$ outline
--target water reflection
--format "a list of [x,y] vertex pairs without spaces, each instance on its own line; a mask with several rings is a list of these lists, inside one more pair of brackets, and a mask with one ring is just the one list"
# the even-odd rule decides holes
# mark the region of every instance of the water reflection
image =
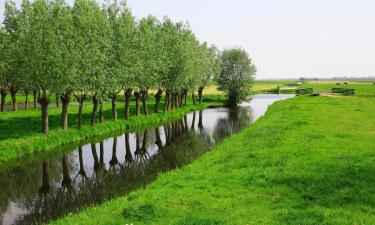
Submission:
[[[49,158],[41,162],[26,162],[7,170],[0,171],[0,187],[1,191],[0,202],[0,220],[4,224],[29,224],[45,222],[62,216],[69,212],[80,209],[86,205],[97,204],[106,200],[120,196],[150,183],[161,173],[187,164],[209,150],[213,145],[229,135],[238,131],[252,122],[253,111],[258,110],[250,105],[246,105],[235,109],[219,108],[202,110],[198,112],[194,112],[176,121],[170,122],[156,128],[130,133],[78,147],[70,153],[59,156]],[[279,98],[269,98],[268,105]]]

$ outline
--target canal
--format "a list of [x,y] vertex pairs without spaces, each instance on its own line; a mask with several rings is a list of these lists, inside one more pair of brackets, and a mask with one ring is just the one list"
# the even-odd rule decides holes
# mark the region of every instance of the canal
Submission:
[[249,102],[245,102],[235,109],[231,109],[222,107],[193,112],[178,120],[172,121],[155,128],[126,133],[102,140],[71,148],[71,150],[39,160],[23,159],[22,163],[17,163],[4,169],[0,169],[0,223],[4,225],[13,224],[33,224],[44,223],[81,209],[86,206],[96,204],[118,197],[145,186],[157,178],[158,174],[189,164],[222,140],[232,134],[237,132],[253,123],[266,112],[269,105],[276,101],[293,97],[293,95],[256,95]]

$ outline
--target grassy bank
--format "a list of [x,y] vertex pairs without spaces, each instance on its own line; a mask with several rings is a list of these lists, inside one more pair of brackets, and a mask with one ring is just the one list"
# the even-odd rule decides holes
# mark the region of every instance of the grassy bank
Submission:
[[[120,119],[115,121],[110,119],[102,123],[98,123],[94,126],[86,125],[79,129],[74,128],[77,118],[77,109],[72,107],[70,110],[70,118],[71,128],[65,131],[59,128],[60,118],[60,109],[50,109],[51,132],[47,136],[39,132],[40,128],[40,111],[36,110],[32,110],[25,112],[10,112],[1,114],[0,129],[6,131],[1,133],[0,138],[0,163],[8,161],[16,158],[25,156],[32,153],[55,149],[60,146],[115,132],[135,130],[147,126],[155,126],[167,121],[179,118],[189,112],[205,108],[212,105],[221,104],[222,97],[208,96],[205,103],[198,105],[190,105],[169,112],[157,114],[153,113],[148,116],[141,116],[139,117],[133,116],[128,120]],[[84,117],[87,122],[90,114],[90,106],[86,106],[84,110]],[[105,106],[105,114],[108,119],[111,115],[110,104]],[[121,119],[124,109],[120,107],[118,110]],[[131,111],[134,116],[134,104],[132,104]],[[154,105],[150,104],[150,113],[153,106]]]
[[350,97],[337,98],[325,97],[299,97],[277,103],[271,106],[267,114],[254,125],[227,139],[189,166],[162,175],[152,184],[145,189],[134,192],[129,195],[93,208],[88,209],[79,214],[73,214],[53,224],[230,224],[375,224],[375,151],[375,118],[372,114],[375,110],[374,99]]

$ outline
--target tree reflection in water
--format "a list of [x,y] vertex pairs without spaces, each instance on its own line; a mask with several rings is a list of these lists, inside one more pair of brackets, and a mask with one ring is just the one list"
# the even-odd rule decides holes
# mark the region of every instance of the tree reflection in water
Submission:
[[[213,145],[223,138],[247,125],[252,121],[248,109],[230,110],[225,118],[217,120],[213,131],[205,130],[203,122],[203,111],[191,114],[189,118],[185,116],[181,120],[165,123],[162,127],[131,134],[125,132],[123,142],[119,142],[117,136],[112,139],[112,145],[107,146],[103,141],[99,142],[100,149],[98,155],[96,142],[91,144],[91,153],[85,156],[85,150],[79,145],[76,156],[79,160],[70,159],[66,154],[61,157],[60,171],[62,171],[62,179],[59,186],[56,182],[56,178],[51,182],[49,171],[52,167],[47,160],[42,162],[41,182],[38,197],[24,203],[27,209],[27,213],[18,219],[17,224],[30,224],[44,222],[57,218],[88,205],[96,204],[123,195],[148,184],[154,180],[160,173],[186,165],[210,149]],[[105,158],[105,149],[106,145],[110,150]],[[121,152],[117,147],[125,145]],[[106,172],[106,163],[109,168]],[[74,172],[73,178],[69,175]],[[104,161],[106,157],[108,162]],[[120,154],[123,158],[119,158]]]
[[214,130],[214,137],[215,141],[219,141],[233,133],[239,132],[242,128],[247,126],[252,122],[252,118],[251,111],[249,108],[245,107],[239,107],[235,108],[230,108],[226,118],[223,118],[219,119],[217,124]]

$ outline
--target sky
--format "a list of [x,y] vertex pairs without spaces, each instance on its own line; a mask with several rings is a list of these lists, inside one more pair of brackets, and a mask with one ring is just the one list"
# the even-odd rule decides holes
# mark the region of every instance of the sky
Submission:
[[[139,18],[152,14],[161,19],[166,15],[176,21],[187,21],[199,40],[214,44],[221,49],[232,47],[242,47],[249,53],[258,70],[256,79],[270,79],[312,77],[326,78],[340,76],[358,77],[375,76],[375,0],[237,0],[136,0],[128,0],[128,4],[135,16]],[[3,20],[4,0],[0,0],[0,21]],[[67,0],[70,4],[74,0]],[[100,4],[104,0],[99,0]]]

